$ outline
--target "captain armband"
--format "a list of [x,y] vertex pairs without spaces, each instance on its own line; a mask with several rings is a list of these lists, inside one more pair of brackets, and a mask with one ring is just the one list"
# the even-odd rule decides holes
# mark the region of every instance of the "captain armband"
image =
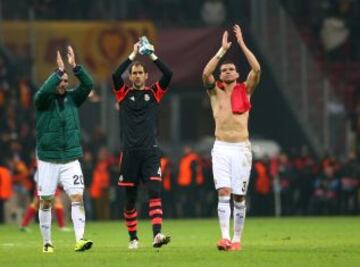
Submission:
[[210,83],[205,85],[206,90],[211,90],[215,88],[215,83]]

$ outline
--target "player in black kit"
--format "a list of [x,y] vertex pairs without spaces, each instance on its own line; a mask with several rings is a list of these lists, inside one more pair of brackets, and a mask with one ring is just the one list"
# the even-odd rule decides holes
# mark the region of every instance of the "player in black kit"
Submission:
[[[161,233],[162,219],[162,213],[161,194],[162,182],[160,164],[160,153],[156,137],[157,135],[157,126],[159,103],[166,92],[172,76],[172,72],[152,51],[149,56],[162,73],[163,75],[159,81],[147,88],[145,84],[149,76],[143,63],[134,60],[139,52],[139,42],[134,45],[133,51],[129,56],[116,70],[112,75],[115,95],[119,108],[121,152],[120,157],[120,173],[118,185],[125,187],[126,195],[126,204],[124,210],[124,216],[130,238],[129,249],[137,249],[139,245],[137,233],[137,212],[135,206],[138,186],[140,182],[146,183],[148,188],[149,196],[149,215],[151,219],[154,239],[153,242],[153,247],[158,248],[166,244],[170,241],[170,237]],[[127,86],[122,79],[122,75],[129,66],[129,80],[132,82],[131,86]]]

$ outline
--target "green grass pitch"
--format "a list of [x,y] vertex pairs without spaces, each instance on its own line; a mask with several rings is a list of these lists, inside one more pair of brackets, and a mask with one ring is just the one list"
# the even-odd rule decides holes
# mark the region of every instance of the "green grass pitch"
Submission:
[[299,266],[303,267],[316,266],[360,266],[360,217],[323,217],[319,218],[309,217],[296,218],[247,218],[242,241],[242,252],[221,252],[216,250],[215,244],[219,237],[218,221],[214,219],[182,220],[165,220],[163,232],[168,233],[173,237],[170,244],[158,250],[152,248],[151,226],[148,221],[141,221],[138,229],[141,247],[138,251],[131,251],[127,249],[128,238],[123,222],[111,222],[87,223],[86,236],[94,241],[94,246],[90,251],[77,253],[73,252],[74,242],[73,232],[60,232],[53,222],[53,240],[56,252],[52,254],[42,254],[41,249],[41,240],[38,226],[33,224],[29,233],[20,232],[14,225],[0,225],[0,267],[33,266],[78,266],[98,267],[117,266],[207,266],[225,267],[232,266]]

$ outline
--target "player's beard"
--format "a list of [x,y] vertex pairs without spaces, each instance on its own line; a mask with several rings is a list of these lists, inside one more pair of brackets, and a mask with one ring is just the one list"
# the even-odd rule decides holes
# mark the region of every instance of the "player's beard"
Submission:
[[233,80],[224,80],[223,82],[228,85],[233,83],[236,82],[236,79],[231,79]]

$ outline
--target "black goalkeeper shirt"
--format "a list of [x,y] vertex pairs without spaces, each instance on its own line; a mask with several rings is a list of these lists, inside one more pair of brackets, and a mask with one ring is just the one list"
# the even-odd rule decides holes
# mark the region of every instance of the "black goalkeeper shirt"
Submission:
[[150,149],[158,147],[157,137],[158,131],[157,127],[158,123],[158,116],[159,104],[162,98],[165,94],[172,75],[172,72],[158,59],[154,62],[163,73],[163,77],[159,81],[143,90],[137,90],[126,85],[122,80],[121,75],[130,64],[131,62],[128,58],[117,70],[113,75],[114,89],[116,99],[119,104],[120,136],[120,148],[122,151],[127,150]]

